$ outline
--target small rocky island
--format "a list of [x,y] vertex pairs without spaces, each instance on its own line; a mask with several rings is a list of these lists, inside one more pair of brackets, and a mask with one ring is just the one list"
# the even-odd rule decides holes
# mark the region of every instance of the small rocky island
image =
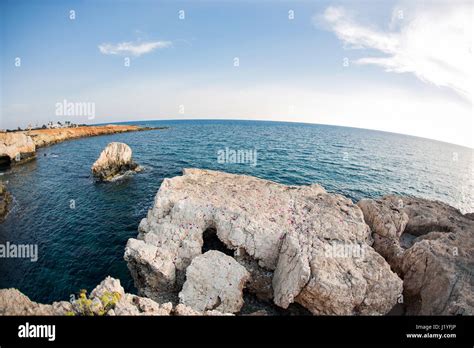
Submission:
[[107,145],[100,155],[96,162],[92,165],[91,170],[95,178],[101,181],[112,181],[127,173],[138,171],[140,167],[132,160],[132,150],[126,143],[112,142]]
[[474,221],[472,214],[464,214],[443,203],[418,198],[389,195],[377,200],[363,200],[355,204],[349,198],[327,192],[320,185],[300,186],[287,186],[249,176],[197,169],[185,169],[184,175],[164,180],[146,217],[141,221],[137,238],[128,239],[124,256],[139,293],[135,295],[125,293],[118,280],[108,277],[87,296],[84,292],[78,300],[47,305],[35,303],[15,289],[0,289],[0,315],[271,315],[294,314],[335,315],[382,315],[390,313],[414,315],[473,315]]

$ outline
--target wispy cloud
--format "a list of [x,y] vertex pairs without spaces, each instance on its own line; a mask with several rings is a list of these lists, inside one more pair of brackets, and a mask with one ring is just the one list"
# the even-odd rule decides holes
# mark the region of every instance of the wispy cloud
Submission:
[[131,56],[138,57],[144,54],[149,53],[157,49],[162,49],[171,46],[172,42],[170,41],[155,41],[153,42],[136,42],[138,43],[130,42],[123,42],[115,44],[108,43],[104,43],[98,46],[101,53],[108,55],[118,55]]
[[407,72],[412,73],[423,81],[437,86],[450,88],[468,100],[472,100],[473,55],[472,50],[471,16],[473,7],[472,3],[449,2],[451,3],[432,3],[428,6],[403,10],[399,7],[394,9],[391,22],[387,24],[388,30],[379,29],[357,23],[346,9],[342,7],[328,7],[322,16],[317,16],[315,23],[323,23],[329,30],[333,31],[344,44],[347,49],[373,49],[385,55],[374,57],[367,56],[353,61],[358,64],[370,64],[379,66],[389,72],[402,73]]

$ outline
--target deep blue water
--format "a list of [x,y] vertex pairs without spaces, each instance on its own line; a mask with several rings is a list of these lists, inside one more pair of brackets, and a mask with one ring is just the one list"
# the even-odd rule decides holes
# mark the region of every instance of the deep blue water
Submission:
[[[289,123],[245,121],[148,121],[134,123],[151,126],[169,126],[169,129],[111,135],[74,140],[38,150],[36,160],[3,173],[1,179],[8,181],[8,187],[14,198],[13,208],[6,221],[0,225],[0,243],[38,244],[39,258],[37,262],[21,259],[0,259],[0,288],[16,287],[35,301],[48,302],[67,299],[82,288],[90,290],[108,275],[120,278],[127,291],[134,291],[132,281],[122,256],[127,239],[136,236],[139,222],[146,214],[163,179],[179,175],[184,167],[196,167],[248,174],[286,184],[302,185],[318,182],[329,191],[343,194],[356,201],[365,197],[377,197],[388,193],[409,194],[444,201],[466,212],[474,211],[473,149],[404,135],[342,127]],[[90,167],[105,146],[112,141],[125,142],[132,148],[135,160],[146,169],[142,172],[114,183],[96,184],[90,176]],[[257,149],[257,163],[255,167],[245,164],[218,164],[217,151],[226,147],[233,149]],[[71,199],[75,201],[75,209],[70,208]]]

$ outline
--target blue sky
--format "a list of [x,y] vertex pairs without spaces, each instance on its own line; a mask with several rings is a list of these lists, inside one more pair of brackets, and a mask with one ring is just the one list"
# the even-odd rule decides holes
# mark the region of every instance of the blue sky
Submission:
[[[472,146],[472,91],[463,77],[473,72],[466,62],[472,57],[472,32],[457,40],[465,22],[473,19],[463,17],[470,2],[454,2],[344,1],[31,1],[1,1],[1,35],[2,111],[0,129],[67,119],[80,123],[96,123],[151,119],[223,118],[283,120],[343,125],[405,133]],[[96,112],[93,121],[82,115],[68,117],[56,114],[56,104],[63,101],[94,103]],[[75,11],[76,19],[70,20],[70,10]],[[180,10],[185,11],[185,19],[179,19]],[[123,66],[126,58],[130,58],[130,66]],[[294,19],[289,18],[289,10],[294,11]],[[19,56],[22,65],[14,66]],[[236,56],[240,66],[233,66]],[[466,46],[466,38],[471,40],[470,46]]]

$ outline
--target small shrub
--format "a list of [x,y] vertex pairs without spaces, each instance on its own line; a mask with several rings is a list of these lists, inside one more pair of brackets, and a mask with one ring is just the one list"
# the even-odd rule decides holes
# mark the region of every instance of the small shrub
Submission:
[[[102,316],[106,314],[109,310],[113,309],[120,299],[121,298],[121,294],[117,292],[106,292],[101,296],[99,304],[92,299],[87,297],[87,290],[83,289],[79,291],[79,298],[75,301],[74,305],[76,313],[71,315],[88,316]],[[69,312],[65,315],[70,315]]]

